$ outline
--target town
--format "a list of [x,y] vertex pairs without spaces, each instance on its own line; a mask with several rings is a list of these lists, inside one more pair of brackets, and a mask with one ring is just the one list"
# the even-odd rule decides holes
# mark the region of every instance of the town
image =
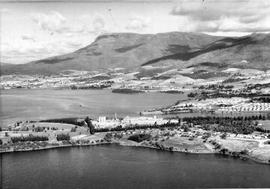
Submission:
[[1,89],[7,90],[48,89],[62,89],[79,90],[108,89],[115,93],[135,94],[137,93],[154,92],[169,93],[186,97],[170,105],[151,109],[141,110],[138,116],[130,116],[120,117],[116,115],[109,117],[99,115],[97,119],[89,117],[85,118],[62,118],[27,120],[18,120],[1,128],[0,135],[0,153],[19,151],[39,150],[51,148],[104,144],[117,144],[127,146],[133,146],[154,148],[171,151],[178,151],[188,153],[215,153],[228,155],[244,159],[248,158],[263,163],[270,163],[270,98],[269,94],[270,88],[270,71],[259,71],[231,68],[223,71],[219,78],[205,77],[211,73],[203,72],[196,74],[192,68],[167,70],[160,72],[153,72],[157,68],[147,67],[140,70],[129,71],[119,68],[110,70],[106,72],[94,72],[70,70],[64,71],[58,75],[43,76],[39,75],[7,75],[1,76]]
[[[86,71],[70,70],[64,71],[56,75],[1,75],[1,89],[69,89],[73,90],[80,89],[100,89],[109,88],[116,92],[128,93],[147,92],[187,93],[189,97],[203,98],[232,97],[252,97],[260,95],[264,96],[270,93],[270,71],[263,71],[248,69],[241,69],[231,68],[222,71],[215,77],[201,75],[201,72],[200,72],[190,68],[186,69],[178,69],[148,67],[144,67],[139,70],[128,70],[121,68],[116,68],[101,72],[99,71]],[[210,74],[210,72],[204,71],[203,74]],[[225,72],[226,76],[222,76]]]

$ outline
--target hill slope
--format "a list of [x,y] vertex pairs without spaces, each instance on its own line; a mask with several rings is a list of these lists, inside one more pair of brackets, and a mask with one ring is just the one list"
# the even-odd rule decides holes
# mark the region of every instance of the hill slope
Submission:
[[28,74],[54,74],[62,71],[71,69],[80,70],[105,70],[111,68],[115,68],[119,67],[133,69],[146,65],[161,66],[170,66],[180,68],[200,65],[201,63],[212,62],[230,67],[238,67],[264,69],[270,67],[270,34],[255,34],[248,36],[236,38],[211,36],[206,34],[192,33],[170,32],[171,33],[149,34],[138,34],[128,33],[108,34],[100,36],[91,44],[72,53],[64,55],[52,57],[36,61],[21,65],[2,65],[1,70],[1,74],[11,74],[15,73]]

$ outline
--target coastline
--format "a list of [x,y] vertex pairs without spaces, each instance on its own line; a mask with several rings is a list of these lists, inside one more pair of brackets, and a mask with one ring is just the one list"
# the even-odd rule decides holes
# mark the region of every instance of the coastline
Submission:
[[0,155],[5,154],[17,152],[26,152],[37,151],[53,149],[61,148],[76,147],[98,146],[101,145],[116,145],[128,147],[145,148],[159,150],[163,151],[180,153],[193,154],[217,154],[226,156],[230,156],[231,158],[235,158],[245,160],[251,160],[257,163],[270,165],[270,162],[268,162],[250,155],[240,155],[237,157],[230,154],[223,154],[217,151],[196,151],[188,151],[176,149],[171,150],[168,148],[164,148],[162,149],[154,146],[141,144],[131,141],[128,142],[124,141],[120,141],[116,142],[114,141],[112,142],[105,142],[93,144],[67,144],[55,145],[47,146],[39,148],[32,149],[28,148],[29,149],[23,149],[15,150],[13,149],[4,151],[0,151]]

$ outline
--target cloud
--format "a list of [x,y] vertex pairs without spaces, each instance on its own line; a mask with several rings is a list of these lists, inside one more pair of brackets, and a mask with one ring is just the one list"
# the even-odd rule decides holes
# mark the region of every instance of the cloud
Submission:
[[59,12],[51,11],[53,12],[42,13],[42,12],[30,14],[30,18],[42,32],[40,33],[36,33],[35,36],[28,34],[22,34],[15,39],[8,38],[4,38],[0,45],[1,55],[1,61],[9,63],[19,64],[44,58],[63,54],[72,52],[89,44],[94,41],[97,35],[103,34],[106,30],[106,23],[104,17],[98,14],[90,15],[84,18],[80,17],[77,17],[73,19],[69,19],[65,17]]
[[128,30],[139,32],[142,31],[149,26],[150,22],[150,18],[146,18],[138,16],[133,16],[135,17],[130,18],[126,27],[127,31]]
[[54,33],[61,34],[79,34],[85,32],[85,27],[82,25],[77,25],[79,24],[73,25],[70,23],[68,23],[68,20],[63,15],[58,12],[54,11],[52,11],[48,13],[34,13],[31,15],[32,19],[32,21],[38,25],[40,29],[41,29],[44,31],[50,32],[52,36]]
[[58,12],[52,11],[53,12],[45,13],[38,13],[32,14],[32,19],[39,27],[41,29],[44,31],[50,32],[51,35],[56,34],[63,34],[68,37],[73,37],[79,34],[79,35],[83,34],[87,35],[88,34],[92,34],[99,35],[107,31],[106,30],[105,28],[106,24],[105,20],[102,15],[97,14],[93,16],[89,15],[84,15],[81,17],[76,18],[76,23],[71,23],[68,19]]
[[258,1],[254,0],[229,1],[199,0],[182,0],[175,6],[174,6],[170,14],[181,17],[186,19],[190,25],[194,25],[190,28],[197,32],[270,32],[270,0],[262,0]]
[[106,24],[106,20],[102,14],[95,13],[94,15],[88,15],[90,14],[83,15],[79,18],[83,23],[87,23],[84,27],[85,33],[88,34],[99,35],[104,33],[107,32]]
[[[69,37],[64,36],[66,35],[59,36],[55,38],[46,40],[42,40],[42,37],[27,35],[20,36],[20,37],[13,40],[3,39],[0,44],[1,55],[0,60],[3,62],[17,64],[26,63],[32,61],[41,59],[53,56],[60,55],[72,52],[89,44],[94,41],[95,35],[88,34],[90,35],[80,35]],[[34,38],[35,42],[31,40]]]
[[22,35],[21,38],[23,40],[35,42],[35,38],[29,35]]
[[104,30],[105,26],[105,22],[103,18],[101,17],[96,17],[93,21],[93,27],[95,31],[100,31]]
[[44,13],[38,13],[32,14],[32,20],[43,30],[51,32],[58,32],[62,30],[66,26],[64,26],[66,22],[66,18],[58,12],[53,11],[51,12],[46,14]]
[[32,41],[26,40],[21,40],[16,43],[17,44],[11,43],[2,43],[1,46],[2,51],[1,54],[1,61],[3,62],[19,64],[48,57],[62,54],[70,52],[73,50],[72,45],[71,47],[69,43],[60,41],[54,42],[47,42],[33,43]]

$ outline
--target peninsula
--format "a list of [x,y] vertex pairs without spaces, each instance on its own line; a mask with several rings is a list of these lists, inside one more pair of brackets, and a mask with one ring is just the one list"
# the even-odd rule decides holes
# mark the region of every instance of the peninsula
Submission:
[[101,117],[97,120],[91,120],[87,117],[86,119],[76,118],[17,122],[14,126],[0,132],[0,153],[23,151],[42,150],[53,148],[77,146],[87,146],[105,144],[117,144],[127,146],[131,146],[152,148],[174,152],[195,153],[213,153],[222,154],[243,159],[251,159],[263,163],[270,164],[270,122],[266,120],[266,117],[259,116],[247,117],[198,117],[177,119],[159,118],[155,116],[153,117],[126,117],[122,119],[108,119]]

